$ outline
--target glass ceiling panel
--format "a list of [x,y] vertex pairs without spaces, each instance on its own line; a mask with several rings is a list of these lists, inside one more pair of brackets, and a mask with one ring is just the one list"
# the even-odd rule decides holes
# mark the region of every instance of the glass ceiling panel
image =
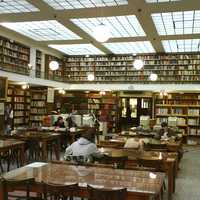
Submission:
[[171,53],[176,52],[196,52],[200,51],[200,39],[187,39],[185,40],[164,40],[163,39],[162,44],[165,50],[165,52]]
[[161,13],[156,13],[151,15],[159,35],[169,35],[188,34],[195,34],[200,33],[200,10],[197,10],[193,11],[183,11],[179,12]]
[[89,18],[85,18],[75,19],[71,19],[71,21],[83,30],[93,37],[93,31],[95,27],[102,23],[106,25],[109,29],[111,32],[111,38],[129,37],[133,37],[144,36],[146,35],[140,24],[135,15],[128,15],[126,16],[117,16],[109,17]]
[[180,0],[144,0],[148,3],[156,3],[169,2],[182,1]]
[[49,45],[49,47],[51,47],[60,51],[66,54],[71,55],[96,55],[105,54],[97,48],[91,44],[71,44],[69,45]]
[[40,21],[26,22],[6,23],[0,23],[0,25],[15,31],[22,34],[35,40],[41,41],[50,40],[65,40],[80,39],[80,37],[55,20],[50,20],[48,21]]
[[34,12],[38,11],[40,10],[28,2],[24,0],[3,0],[5,1],[0,1],[0,14],[11,13],[17,13]]
[[102,7],[113,6],[126,5],[128,4],[128,0],[42,0],[44,1],[49,5],[55,9],[57,10],[72,9],[88,8],[95,7]]
[[152,45],[149,41],[138,41],[136,42],[128,42],[110,43],[104,43],[103,45],[111,51],[116,54],[130,54],[147,53],[154,53],[155,51]]

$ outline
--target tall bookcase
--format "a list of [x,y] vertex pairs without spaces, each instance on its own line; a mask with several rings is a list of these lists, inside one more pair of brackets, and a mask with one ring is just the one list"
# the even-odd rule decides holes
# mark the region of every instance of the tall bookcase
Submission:
[[[51,80],[59,81],[63,81],[63,64],[62,60],[57,57],[51,55],[45,54],[45,78]],[[57,61],[59,64],[59,69],[54,71],[50,70],[49,67],[49,63],[52,61]]]
[[200,94],[198,93],[187,93],[181,94],[177,93],[174,93],[170,94],[166,95],[168,96],[161,98],[163,97],[156,96],[155,113],[156,119],[158,124],[162,122],[163,121],[168,121],[168,117],[177,117],[177,126],[182,130],[185,135],[192,136],[200,136]]
[[112,133],[116,133],[119,127],[118,128],[119,122],[119,116],[118,105],[119,101],[117,95],[117,94],[109,92],[106,93],[108,94],[102,95],[98,93],[92,93],[88,94],[88,108],[90,111],[91,112],[95,114],[100,122],[107,122],[108,130],[108,132]]
[[21,89],[19,86],[12,86],[10,85],[8,89],[7,96],[7,103],[12,105],[13,111],[13,125],[14,127],[21,126],[28,126],[29,124],[30,103],[31,99],[30,98],[30,91]]
[[41,66],[42,56],[42,52],[38,50],[36,50],[36,69],[35,74],[36,78],[41,78]]
[[[93,72],[95,76],[94,82],[121,82],[126,83],[133,82],[150,83],[149,76],[152,72],[158,73],[158,80],[153,83],[163,83],[200,83],[199,69],[200,71],[200,54],[152,54],[150,55],[140,55],[136,56],[130,55],[118,55],[102,56],[82,57],[78,56],[74,57],[69,57],[64,59],[64,65],[65,65],[63,73],[65,83],[66,82],[87,82],[87,73]],[[145,65],[142,70],[136,70],[133,66],[133,61],[136,59],[142,59]]]
[[31,100],[30,117],[30,126],[35,127],[37,127],[41,125],[42,124],[43,116],[47,114],[46,100],[47,96],[47,91],[44,89],[31,89]]
[[30,61],[30,48],[22,44],[8,39],[0,36],[0,63],[1,65],[0,69],[16,73],[27,75],[29,74],[29,70],[28,65]]

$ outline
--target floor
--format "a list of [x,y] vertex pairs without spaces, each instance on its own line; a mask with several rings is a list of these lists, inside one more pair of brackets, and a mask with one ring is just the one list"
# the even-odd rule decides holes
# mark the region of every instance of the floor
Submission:
[[181,161],[180,170],[178,174],[178,176],[176,180],[176,192],[173,196],[173,200],[200,200],[200,147],[185,147],[185,152],[183,157]]

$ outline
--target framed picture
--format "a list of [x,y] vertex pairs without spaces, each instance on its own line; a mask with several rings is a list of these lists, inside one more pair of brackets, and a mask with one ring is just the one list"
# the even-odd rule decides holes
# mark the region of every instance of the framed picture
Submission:
[[0,77],[0,100],[6,100],[7,96],[7,90],[8,82],[6,77]]

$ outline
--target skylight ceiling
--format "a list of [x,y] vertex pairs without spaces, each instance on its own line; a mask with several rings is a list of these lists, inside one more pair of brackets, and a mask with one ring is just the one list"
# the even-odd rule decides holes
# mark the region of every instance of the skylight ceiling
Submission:
[[169,53],[178,52],[195,52],[200,51],[200,39],[187,39],[185,40],[163,40],[162,43],[165,50],[165,52],[171,52]]
[[169,2],[182,1],[180,0],[144,0],[148,3],[156,3]]
[[70,45],[49,45],[49,47],[51,47],[60,51],[66,54],[71,55],[95,55],[104,54],[104,53],[91,44],[72,44]]
[[5,1],[0,1],[0,14],[7,13],[17,13],[32,12],[39,11],[39,9],[35,7],[26,1],[24,0],[3,0]]
[[170,35],[187,34],[191,34],[200,33],[200,10],[195,10],[197,11],[192,11],[176,12],[164,13],[160,13],[152,14],[152,17],[159,35]]
[[149,53],[154,53],[155,51],[152,45],[149,41],[140,41],[136,42],[127,42],[111,43],[104,43],[103,45],[109,49],[111,51],[116,54],[126,54]]
[[7,23],[1,23],[1,25],[20,33],[35,40],[41,41],[50,40],[65,40],[80,39],[80,37],[71,31],[55,20],[50,20],[48,21],[41,21],[27,22]]
[[102,23],[106,25],[109,29],[111,32],[111,38],[130,37],[145,36],[145,33],[135,15],[129,15],[127,16],[117,16],[109,17],[89,18],[85,18],[75,19],[71,19],[71,21],[83,30],[93,37],[93,31],[95,27]]
[[128,0],[58,0],[42,0],[44,1],[50,5],[52,7],[57,10],[72,9],[88,8],[93,7],[102,7],[111,6],[126,5],[128,4]]

